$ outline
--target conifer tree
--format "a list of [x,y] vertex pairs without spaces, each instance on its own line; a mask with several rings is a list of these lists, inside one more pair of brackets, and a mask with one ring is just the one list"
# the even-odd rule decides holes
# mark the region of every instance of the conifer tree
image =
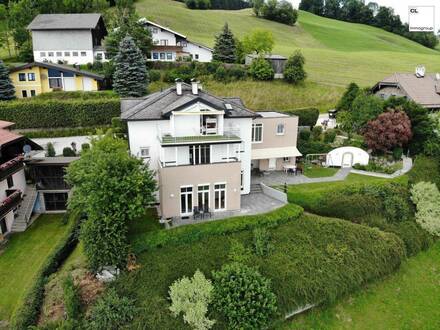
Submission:
[[146,94],[149,80],[149,77],[146,65],[146,61],[140,50],[135,44],[133,39],[129,34],[119,43],[119,50],[114,59],[115,67],[115,71],[113,75],[113,89],[122,97],[139,97]]
[[4,64],[2,60],[0,60],[0,100],[10,100],[15,99],[15,89],[9,77],[9,71],[7,68]]
[[232,63],[236,62],[236,47],[235,40],[234,36],[227,23],[225,23],[222,32],[216,36],[215,44],[213,52],[213,60],[226,63]]

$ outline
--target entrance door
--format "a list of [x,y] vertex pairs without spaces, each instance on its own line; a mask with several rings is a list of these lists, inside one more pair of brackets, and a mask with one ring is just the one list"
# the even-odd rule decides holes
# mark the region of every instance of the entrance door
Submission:
[[203,209],[204,210],[208,208],[209,208],[209,190],[210,186],[208,185],[199,185],[198,188],[198,205],[199,209]]
[[75,78],[68,77],[70,78],[64,77],[64,90],[67,91],[75,91],[76,89]]
[[83,90],[86,91],[92,91],[93,89],[93,80],[91,78],[87,77],[83,77]]
[[353,154],[351,153],[344,153],[342,157],[342,166],[343,168],[347,168],[352,167],[353,159]]
[[276,158],[270,158],[269,160],[269,164],[268,169],[271,170],[275,170],[276,168]]
[[191,187],[181,187],[181,215],[184,216],[188,216],[192,214],[192,204],[193,206],[192,200],[192,196],[193,188]]

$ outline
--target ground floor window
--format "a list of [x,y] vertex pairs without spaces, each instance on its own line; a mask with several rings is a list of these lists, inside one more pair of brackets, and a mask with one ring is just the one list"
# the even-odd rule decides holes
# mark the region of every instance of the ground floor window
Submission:
[[207,185],[199,185],[198,188],[198,208],[204,210],[209,209],[209,194],[210,188],[209,184]]
[[49,78],[49,87],[52,88],[62,88],[62,79],[60,78]]
[[0,219],[0,234],[5,234],[7,231],[6,221],[5,218],[1,218],[3,219]]
[[189,187],[181,187],[181,192],[180,196],[181,204],[181,214],[183,215],[187,215],[191,214],[192,210],[192,195],[193,189],[190,185]]
[[25,98],[27,97],[27,91],[26,90],[22,90],[22,97]]
[[45,207],[47,211],[53,211],[66,210],[67,206],[68,193],[43,193],[44,197]]
[[240,179],[241,192],[242,191],[244,190],[244,172],[242,169]]
[[288,157],[283,157],[283,162],[288,163],[286,162],[290,162],[290,158]]
[[168,52],[167,55],[167,60],[171,61],[173,58],[173,54],[170,52]]
[[217,210],[225,210],[226,208],[226,184],[215,184],[214,187],[214,200],[215,198],[214,209]]
[[36,96],[36,91],[35,90],[31,90],[30,92],[32,97]]

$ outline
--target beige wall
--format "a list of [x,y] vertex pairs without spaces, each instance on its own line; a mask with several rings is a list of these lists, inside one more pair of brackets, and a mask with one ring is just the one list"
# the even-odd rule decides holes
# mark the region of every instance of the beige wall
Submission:
[[[277,158],[276,161],[276,168],[275,170],[279,171],[283,170],[283,166],[286,165],[295,165],[296,163],[296,157],[290,157],[290,158],[289,162],[285,162],[284,163],[283,158]],[[261,159],[263,160],[259,160],[259,164],[258,168],[262,171],[268,171],[269,169],[269,159]]]
[[[298,117],[296,116],[288,117],[266,118],[259,118],[255,119],[253,123],[263,123],[263,141],[260,143],[252,143],[252,149],[275,148],[285,147],[292,146],[296,146],[297,141],[298,125]],[[282,123],[285,127],[285,131],[284,135],[277,135],[277,125]]]
[[214,184],[219,183],[226,183],[226,210],[239,210],[241,201],[241,175],[241,162],[232,162],[230,163],[221,163],[204,165],[167,167],[159,169],[159,183],[161,215],[165,218],[180,216],[180,186],[193,186],[193,207],[198,205],[197,190],[197,185],[210,184],[210,189],[209,202],[211,211],[214,211]]

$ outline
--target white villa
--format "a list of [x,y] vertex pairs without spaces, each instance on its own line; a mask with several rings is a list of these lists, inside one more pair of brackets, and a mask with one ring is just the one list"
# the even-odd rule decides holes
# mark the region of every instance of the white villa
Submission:
[[55,63],[61,61],[71,65],[92,63],[96,60],[106,60],[105,53],[102,42],[107,33],[101,14],[92,13],[88,14],[38,14],[27,27],[32,33],[33,50],[34,60],[37,62],[50,62]]
[[121,116],[128,124],[129,141],[131,153],[149,163],[150,168],[156,172],[159,185],[158,199],[162,218],[190,217],[196,208],[216,212],[240,210],[241,195],[251,193],[251,168],[258,168],[262,170],[281,170],[284,164],[294,166],[297,156],[302,156],[296,148],[298,124],[298,117],[273,112],[257,113],[247,109],[239,98],[220,98],[203,91],[199,83],[195,82],[190,85],[177,81],[175,86],[142,98],[126,99],[121,100]]
[[138,21],[151,31],[153,43],[153,48],[151,53],[150,60],[155,61],[175,61],[180,58],[188,57],[195,61],[204,62],[212,62],[212,49],[208,47],[188,40],[186,36],[144,18]]

